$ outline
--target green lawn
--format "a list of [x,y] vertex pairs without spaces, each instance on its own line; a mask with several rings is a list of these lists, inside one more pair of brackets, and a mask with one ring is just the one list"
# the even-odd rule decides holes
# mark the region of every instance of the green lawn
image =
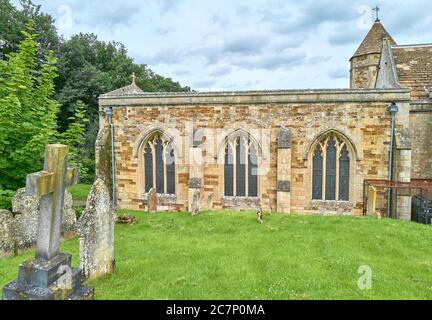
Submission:
[[[173,214],[165,213],[153,214],[133,212],[138,218],[139,224],[132,226],[116,226],[116,249],[117,269],[115,273],[89,284],[95,286],[97,299],[432,299],[432,231],[430,226],[391,220],[378,220],[371,218],[333,217],[280,215],[266,216],[266,223],[261,225],[256,221],[254,213],[206,212],[194,219],[188,214]],[[33,254],[29,253],[19,257],[0,261],[0,287],[15,278],[18,264]],[[373,289],[361,290],[357,288],[358,268],[363,265],[371,266],[373,273]],[[62,250],[73,254],[75,266],[78,259],[78,240],[64,242]]]
[[84,184],[78,184],[70,187],[68,189],[71,194],[74,201],[84,201],[84,203],[87,199],[87,197],[91,189],[92,185]]

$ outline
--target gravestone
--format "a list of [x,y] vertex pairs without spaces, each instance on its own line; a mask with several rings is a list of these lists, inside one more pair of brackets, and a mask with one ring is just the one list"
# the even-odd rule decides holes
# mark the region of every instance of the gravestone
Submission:
[[157,210],[158,199],[157,198],[157,192],[155,188],[151,188],[148,195],[148,211],[151,212],[156,212]]
[[259,221],[262,225],[264,222],[264,216],[263,211],[261,206],[259,206],[260,207],[257,207],[256,211],[258,223]]
[[28,175],[26,183],[26,191],[30,196],[41,196],[36,247],[36,257],[20,265],[18,279],[7,285],[3,289],[3,300],[85,300],[93,299],[94,289],[81,285],[81,271],[71,268],[71,255],[59,252],[65,188],[76,181],[76,169],[67,167],[68,146],[62,145],[48,145],[46,149],[44,171]]
[[5,210],[0,210],[0,257],[8,256],[14,253],[15,248],[14,225],[14,218],[12,212]]
[[192,211],[192,216],[195,216],[199,214],[200,210],[200,198],[201,194],[200,189],[196,189],[193,194],[193,198],[191,207]]
[[212,210],[213,208],[213,193],[210,193],[208,196],[207,202],[208,208],[208,210]]
[[[14,223],[16,231],[16,244],[18,249],[27,249],[32,247],[36,243],[38,227],[39,208],[41,197],[28,195],[25,188],[19,189],[13,199],[13,211],[15,215]],[[72,195],[66,189],[64,203],[61,233],[66,236],[75,235],[76,231],[76,215],[72,205]]]
[[78,229],[80,241],[80,268],[84,277],[90,280],[94,279],[114,271],[115,266],[114,251],[114,228],[116,219],[116,215],[111,204],[109,191],[102,179],[97,179],[92,188],[87,200],[86,208],[78,222]]

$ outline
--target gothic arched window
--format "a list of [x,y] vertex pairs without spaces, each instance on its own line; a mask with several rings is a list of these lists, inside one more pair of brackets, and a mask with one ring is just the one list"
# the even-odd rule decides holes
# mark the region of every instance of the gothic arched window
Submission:
[[258,197],[258,160],[257,149],[254,143],[247,134],[241,134],[235,136],[227,142],[225,149],[224,175],[225,179],[225,196],[252,197]]
[[333,132],[322,137],[318,142],[312,154],[312,186],[313,184],[312,197],[315,200],[328,200],[349,201],[350,175],[350,154],[348,150],[347,143],[335,134]]
[[144,180],[145,192],[149,192],[151,188],[155,188],[159,194],[175,194],[175,165],[174,150],[171,141],[165,139],[163,135],[159,132],[152,134],[147,141],[144,148]]

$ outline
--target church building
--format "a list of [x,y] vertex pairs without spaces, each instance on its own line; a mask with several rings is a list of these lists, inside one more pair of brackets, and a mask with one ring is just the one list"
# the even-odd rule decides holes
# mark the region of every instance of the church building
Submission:
[[[340,89],[218,92],[158,93],[143,92],[134,82],[130,85],[100,96],[100,130],[96,145],[97,174],[111,184],[115,204],[120,208],[142,210],[148,209],[150,190],[157,190],[158,211],[190,211],[193,194],[199,189],[201,210],[254,210],[259,206],[283,213],[337,214],[365,215],[365,182],[370,180],[403,182],[408,185],[414,181],[432,181],[432,44],[398,45],[377,19],[351,60],[350,88]],[[411,219],[411,194],[399,192],[393,200],[401,218]],[[384,214],[387,206],[386,193],[382,192],[377,201],[376,209]]]

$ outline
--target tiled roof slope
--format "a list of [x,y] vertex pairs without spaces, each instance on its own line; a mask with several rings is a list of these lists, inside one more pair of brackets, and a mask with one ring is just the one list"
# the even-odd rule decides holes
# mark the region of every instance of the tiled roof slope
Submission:
[[108,93],[101,95],[101,97],[120,96],[127,96],[144,94],[144,91],[139,88],[135,83],[132,84],[127,86],[119,89],[117,89]]
[[432,44],[430,45],[396,46],[392,47],[392,50],[395,61],[398,77],[401,85],[410,89],[411,91],[411,96],[413,100],[430,100],[432,88]]
[[353,57],[360,56],[365,54],[376,53],[381,53],[382,48],[383,38],[388,38],[391,45],[396,45],[396,42],[394,40],[383,26],[379,20],[376,20],[360,46],[355,53]]

